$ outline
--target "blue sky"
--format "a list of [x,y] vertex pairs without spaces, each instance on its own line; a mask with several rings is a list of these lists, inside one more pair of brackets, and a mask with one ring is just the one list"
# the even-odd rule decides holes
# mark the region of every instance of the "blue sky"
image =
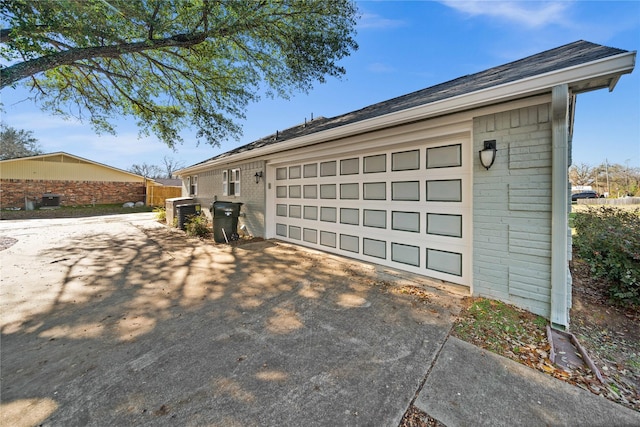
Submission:
[[[30,95],[25,89],[2,89],[2,122],[19,129],[31,130],[45,152],[63,151],[123,169],[142,163],[161,165],[164,156],[172,157],[187,166],[280,130],[319,116],[331,117],[462,76],[477,72],[581,39],[631,51],[638,50],[640,43],[640,1],[552,1],[548,2],[500,1],[358,1],[362,18],[358,25],[357,40],[361,48],[341,63],[348,69],[345,77],[318,84],[308,94],[296,93],[288,100],[264,98],[248,107],[241,140],[222,141],[219,148],[197,143],[188,130],[183,133],[185,141],[174,152],[153,137],[140,139],[132,120],[121,119],[117,123],[118,136],[96,135],[89,125],[67,121],[40,111],[37,106],[25,99]],[[606,161],[640,168],[640,71],[636,69],[633,74],[623,76],[612,93],[602,90],[579,95],[577,100],[573,156],[574,164],[584,163],[594,166]]]

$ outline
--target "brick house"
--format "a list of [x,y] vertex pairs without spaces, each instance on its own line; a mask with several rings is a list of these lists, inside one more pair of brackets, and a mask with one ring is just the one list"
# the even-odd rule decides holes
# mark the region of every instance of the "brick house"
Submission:
[[[183,196],[191,196],[205,208],[215,200],[243,202],[243,217],[239,218],[251,234],[285,241],[425,276],[439,283],[450,283],[467,287],[471,295],[489,297],[514,304],[546,317],[559,327],[568,327],[571,302],[571,279],[568,267],[571,243],[567,220],[570,203],[567,172],[570,162],[576,96],[583,92],[606,88],[612,91],[621,75],[632,72],[636,53],[579,41],[332,118],[322,117],[278,132],[176,172],[183,180]],[[478,153],[486,148],[489,159],[484,167]]]
[[130,202],[145,201],[145,177],[63,152],[53,153],[0,161],[0,208],[25,208],[27,201],[40,203],[44,194],[52,194],[59,195],[60,205],[65,206],[97,204],[112,204]]

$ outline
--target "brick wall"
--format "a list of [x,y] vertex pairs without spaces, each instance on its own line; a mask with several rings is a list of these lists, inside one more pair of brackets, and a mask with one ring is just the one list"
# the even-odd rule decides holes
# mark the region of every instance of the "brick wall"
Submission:
[[17,207],[24,208],[25,196],[31,200],[40,201],[43,194],[48,193],[58,194],[62,196],[60,200],[62,206],[86,205],[94,203],[99,204],[113,204],[129,202],[145,201],[144,190],[144,183],[128,182],[102,182],[80,181],[55,181],[4,179],[0,181],[0,208]]
[[473,270],[474,294],[498,299],[512,303],[548,318],[550,314],[551,262],[551,177],[552,157],[550,103],[501,113],[474,118],[474,153],[480,151],[484,140],[497,140],[497,159],[489,171],[480,166],[477,154],[475,156],[473,193],[474,199],[474,229],[473,238],[474,261]]
[[[246,225],[248,232],[254,236],[265,237],[265,226],[264,213],[266,208],[265,203],[265,189],[266,169],[263,160],[231,165],[223,168],[210,170],[193,174],[198,176],[198,184],[197,193],[194,197],[196,203],[200,203],[205,213],[211,219],[210,207],[214,200],[244,203],[241,210],[242,215],[239,219],[238,226]],[[223,190],[222,171],[237,168],[241,169],[240,196],[223,196]],[[263,171],[263,177],[256,185],[255,178],[255,173]],[[187,177],[183,177],[183,196],[186,196],[186,181]]]

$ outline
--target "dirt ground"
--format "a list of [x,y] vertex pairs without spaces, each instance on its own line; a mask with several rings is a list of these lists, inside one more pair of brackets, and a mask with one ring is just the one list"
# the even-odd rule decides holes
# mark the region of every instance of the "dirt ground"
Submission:
[[602,395],[640,412],[640,307],[622,307],[611,302],[607,296],[608,288],[604,281],[593,277],[587,264],[574,256],[571,266],[573,282],[573,306],[571,312],[571,331],[583,345],[609,385],[601,388]]

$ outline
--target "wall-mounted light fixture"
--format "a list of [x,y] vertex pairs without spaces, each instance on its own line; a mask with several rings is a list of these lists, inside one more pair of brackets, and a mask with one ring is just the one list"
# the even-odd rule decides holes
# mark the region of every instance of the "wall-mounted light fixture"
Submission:
[[496,146],[496,140],[488,140],[484,142],[484,148],[481,150],[479,152],[480,161],[483,167],[484,167],[488,170],[493,164],[496,158],[497,149]]
[[254,174],[256,184],[258,184],[260,180],[263,176],[263,172],[261,170],[260,172],[256,172],[255,175]]

